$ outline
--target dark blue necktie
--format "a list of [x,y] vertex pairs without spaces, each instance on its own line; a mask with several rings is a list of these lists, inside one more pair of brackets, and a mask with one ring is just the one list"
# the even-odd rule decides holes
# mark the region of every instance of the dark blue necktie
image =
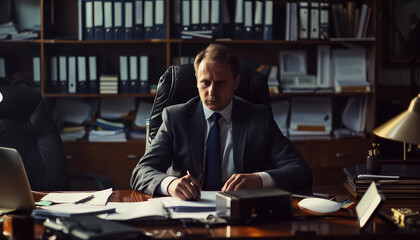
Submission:
[[221,116],[220,113],[215,112],[211,117],[212,121],[213,121],[213,125],[210,130],[207,140],[206,149],[207,171],[207,190],[220,190],[222,186],[221,177],[221,167],[222,159],[221,161],[220,138],[220,131],[218,122]]

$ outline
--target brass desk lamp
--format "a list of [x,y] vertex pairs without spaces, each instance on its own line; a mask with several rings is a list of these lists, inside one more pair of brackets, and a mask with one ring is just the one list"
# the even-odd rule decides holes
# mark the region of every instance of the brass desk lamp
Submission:
[[374,129],[373,133],[378,136],[387,139],[399,141],[404,143],[404,160],[406,160],[406,143],[416,144],[420,144],[420,94],[412,100],[408,109],[393,118],[382,125]]

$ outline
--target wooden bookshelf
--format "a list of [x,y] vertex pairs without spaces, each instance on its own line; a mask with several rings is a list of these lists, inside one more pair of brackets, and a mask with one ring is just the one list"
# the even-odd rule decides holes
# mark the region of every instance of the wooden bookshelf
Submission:
[[[287,41],[281,39],[267,40],[233,40],[229,39],[201,40],[187,40],[171,38],[172,0],[167,0],[166,24],[167,38],[163,39],[141,40],[86,41],[77,39],[78,26],[77,1],[67,1],[39,0],[41,15],[41,30],[39,39],[15,41],[11,40],[0,40],[0,56],[9,59],[11,63],[16,63],[15,72],[31,77],[32,61],[33,56],[39,56],[41,60],[41,73],[42,77],[40,90],[44,98],[51,102],[63,98],[93,98],[97,99],[108,98],[133,98],[137,101],[145,99],[153,102],[154,94],[150,93],[131,93],[107,95],[99,94],[67,94],[53,93],[48,89],[49,73],[48,58],[53,55],[96,55],[102,63],[98,64],[99,72],[118,74],[118,55],[149,55],[150,72],[149,83],[156,84],[160,77],[171,64],[174,57],[185,56],[193,56],[200,50],[206,47],[209,43],[216,42],[227,45],[236,51],[241,60],[251,57],[256,62],[267,65],[278,64],[279,58],[278,53],[283,50],[302,50],[306,52],[308,57],[308,73],[316,75],[316,47],[320,45],[327,45],[333,48],[340,48],[355,44],[366,49],[367,57],[367,78],[371,85],[371,91],[366,93],[351,92],[339,93],[287,93],[271,94],[272,101],[289,100],[296,97],[322,97],[331,98],[333,103],[333,128],[340,127],[341,114],[348,98],[355,96],[363,96],[368,99],[365,133],[363,137],[347,139],[338,139],[331,137],[327,139],[292,140],[312,168],[315,174],[314,184],[321,184],[342,183],[342,166],[365,162],[367,150],[373,140],[371,134],[375,126],[376,92],[376,57],[377,45],[376,38],[377,0],[355,0],[355,4],[368,3],[372,8],[370,34],[369,38],[357,39],[350,38],[326,40],[309,40]],[[84,140],[73,142],[64,142],[65,148],[69,156],[69,163],[71,171],[97,171],[110,176],[116,183],[116,189],[129,189],[129,182],[124,181],[129,179],[133,165],[144,153],[145,140],[130,140],[126,143],[92,143]],[[129,167],[119,168],[115,165],[106,165],[112,162],[118,163],[122,159],[126,159],[129,154],[131,161]],[[275,0],[275,7],[283,6],[286,0]],[[331,0],[330,3],[345,3],[348,1]],[[138,159],[133,161],[133,155]],[[109,171],[102,168],[109,167]]]

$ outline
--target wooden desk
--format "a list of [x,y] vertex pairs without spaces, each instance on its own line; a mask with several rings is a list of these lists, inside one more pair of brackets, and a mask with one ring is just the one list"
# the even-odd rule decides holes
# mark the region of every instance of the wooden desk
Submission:
[[[300,209],[297,204],[300,199],[294,199],[293,204],[293,216],[302,218],[289,221],[276,221],[256,223],[247,225],[230,225],[208,229],[196,227],[188,227],[186,228],[181,225],[176,225],[146,226],[140,222],[136,223],[130,223],[130,225],[135,226],[139,229],[148,233],[159,239],[166,238],[172,239],[181,236],[192,239],[203,238],[277,238],[312,239],[312,238],[325,239],[402,239],[420,239],[420,233],[409,233],[402,236],[400,234],[392,233],[391,228],[380,219],[376,219],[373,226],[373,231],[362,233],[360,232],[354,209],[342,209],[332,215],[340,216],[336,217],[328,218],[320,216],[314,216]],[[109,201],[114,202],[131,202],[144,201],[152,197],[135,191],[127,190],[116,190]],[[420,211],[420,203],[417,201],[389,201],[383,207],[384,212],[391,216],[391,207],[409,207]],[[332,188],[320,188],[319,190],[326,193],[337,192],[337,201],[344,201],[347,196],[345,192],[339,186]],[[44,227],[40,224],[36,224],[35,231],[35,236],[40,239]],[[34,194],[35,200],[37,201],[43,196],[39,194]],[[354,217],[354,219],[347,218]]]

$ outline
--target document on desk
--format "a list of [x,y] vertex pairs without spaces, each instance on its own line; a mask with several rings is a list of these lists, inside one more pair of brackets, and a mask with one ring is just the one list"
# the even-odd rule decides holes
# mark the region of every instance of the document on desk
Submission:
[[215,215],[215,207],[216,191],[202,191],[200,200],[196,201],[185,201],[175,197],[162,197],[149,199],[148,201],[138,202],[110,202],[106,205],[116,209],[115,213],[108,214],[99,216],[102,218],[109,220],[128,221],[139,220],[153,220],[176,219],[185,218],[204,219],[211,215]]
[[115,213],[105,214],[98,216],[101,218],[108,220],[125,221],[142,220],[146,221],[153,220],[165,220],[169,217],[166,210],[160,202],[154,201],[144,201],[142,202],[109,202],[106,206],[112,207],[116,209]]
[[216,195],[217,191],[202,191],[200,200],[194,201],[186,201],[179,198],[173,197],[165,197],[149,199],[149,201],[157,201],[161,203],[169,212],[171,218],[175,219],[184,218],[190,218],[201,219],[206,218],[210,215],[215,215],[216,201]]
[[112,188],[109,188],[101,191],[95,191],[73,192],[58,192],[50,193],[45,196],[40,200],[44,201],[48,201],[56,203],[78,203],[82,201],[86,204],[92,205],[105,206],[109,198],[112,194],[113,193]]
[[32,210],[32,216],[36,219],[44,219],[51,216],[60,217],[68,217],[84,215],[94,215],[112,212],[115,212],[115,208],[111,206],[94,206],[85,204],[62,203],[64,204],[59,204],[48,206],[43,207]]

